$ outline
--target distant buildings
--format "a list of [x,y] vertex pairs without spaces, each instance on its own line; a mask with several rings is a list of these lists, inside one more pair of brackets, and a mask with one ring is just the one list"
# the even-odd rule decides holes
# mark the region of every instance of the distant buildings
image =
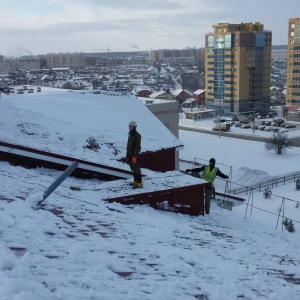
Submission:
[[244,112],[252,110],[254,106],[258,109],[268,109],[270,101],[270,89],[271,57],[272,31],[264,31],[264,25],[258,22],[256,23],[246,23],[236,24],[220,23],[213,26],[215,32],[206,34],[205,39],[206,48],[205,55],[205,76],[206,104],[208,108],[219,109],[221,113]]
[[46,63],[48,68],[67,67],[74,69],[80,69],[86,67],[85,54],[81,52],[82,53],[57,53],[59,54],[52,53],[46,54]]
[[191,64],[200,63],[204,63],[204,58],[205,48],[189,48],[187,49],[181,49],[183,50],[175,49],[167,49],[151,50],[149,54],[149,61],[157,63],[164,63],[168,64],[183,63]]
[[286,99],[286,104],[288,109],[291,110],[296,109],[300,107],[300,18],[289,18],[288,33],[288,49],[287,72],[287,78]]
[[273,51],[272,49],[271,59],[274,60],[286,60],[288,55],[288,50],[286,49],[277,49],[279,50],[274,49]]

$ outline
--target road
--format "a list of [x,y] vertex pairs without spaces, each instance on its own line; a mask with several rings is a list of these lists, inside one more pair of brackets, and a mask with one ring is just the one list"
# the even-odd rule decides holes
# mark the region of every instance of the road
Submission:
[[[229,132],[221,132],[220,135],[223,136],[240,139],[257,141],[262,142],[266,142],[268,138],[265,137],[253,136],[238,134],[233,133]],[[197,132],[205,133],[219,136],[219,132],[217,131],[209,130],[198,128],[192,128],[179,125],[179,129],[182,130],[192,131]],[[300,138],[298,137],[297,138],[293,138],[289,139],[292,141],[294,147],[300,147]]]

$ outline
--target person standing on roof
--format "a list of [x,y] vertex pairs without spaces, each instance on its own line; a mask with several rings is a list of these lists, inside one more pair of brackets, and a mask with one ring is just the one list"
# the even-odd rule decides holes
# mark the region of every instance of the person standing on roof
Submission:
[[135,188],[143,188],[142,178],[140,166],[139,161],[139,156],[141,148],[141,135],[136,131],[137,123],[134,121],[130,121],[129,124],[129,129],[127,146],[126,161],[130,166],[131,169],[133,173],[134,179],[132,183],[130,184]]
[[228,179],[229,177],[221,172],[218,168],[215,167],[216,160],[213,158],[211,158],[208,165],[205,165],[199,168],[190,169],[186,169],[186,173],[192,172],[197,173],[202,172],[202,173],[200,177],[210,183],[211,183],[211,187],[205,187],[205,210],[206,214],[209,214],[210,210],[210,201],[212,193],[212,191],[214,191],[213,183],[216,177],[217,176],[218,176],[224,179]]

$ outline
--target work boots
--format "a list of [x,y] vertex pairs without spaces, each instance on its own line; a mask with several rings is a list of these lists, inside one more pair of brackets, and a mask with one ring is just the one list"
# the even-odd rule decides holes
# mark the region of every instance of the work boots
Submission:
[[136,174],[136,179],[137,181],[135,185],[133,185],[133,188],[143,188],[142,178],[141,174]]

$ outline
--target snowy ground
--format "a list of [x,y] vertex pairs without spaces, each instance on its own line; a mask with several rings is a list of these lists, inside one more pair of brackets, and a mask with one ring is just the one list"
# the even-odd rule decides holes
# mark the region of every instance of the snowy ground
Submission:
[[[274,151],[266,151],[263,142],[259,142],[216,136],[202,133],[180,130],[179,138],[184,143],[185,147],[180,152],[180,159],[188,161],[192,161],[196,158],[196,162],[205,163],[212,157],[216,159],[217,165],[224,174],[231,174],[230,188],[233,189],[251,185],[251,184],[267,180],[275,176],[280,176],[300,171],[300,147],[295,147],[287,150],[286,154],[280,155],[276,155]],[[252,213],[251,218],[257,220],[261,223],[275,228],[278,220],[278,211],[282,204],[283,197],[294,201],[284,200],[284,212],[285,216],[299,222],[294,225],[299,228],[295,233],[300,236],[300,208],[296,209],[296,205],[299,201],[300,191],[295,191],[295,182],[291,181],[285,185],[270,187],[273,194],[270,199],[265,199],[263,195],[263,191],[256,191],[252,194],[240,194],[237,196],[245,198],[246,203],[251,203],[260,209],[252,209]],[[222,193],[226,193],[226,181],[217,178],[215,184],[218,191]],[[246,204],[234,208],[234,212],[244,216],[246,212]],[[194,167],[193,163],[181,163],[181,169]],[[250,209],[248,209],[247,217],[250,217]],[[277,227],[281,228],[281,221],[279,226]],[[268,212],[261,211],[266,209]]]
[[[147,206],[125,206],[118,204],[107,204],[101,200],[106,196],[105,191],[99,190],[101,182],[69,178],[46,201],[46,206],[39,210],[34,210],[29,206],[28,196],[44,191],[60,173],[52,170],[40,169],[27,170],[20,167],[14,167],[5,162],[0,162],[1,196],[0,207],[0,252],[0,299],[73,299],[205,299],[215,300],[224,299],[287,299],[298,300],[300,295],[300,261],[299,236],[269,227],[247,218],[245,219],[237,213],[222,210],[214,204],[211,215],[195,217],[153,210]],[[69,185],[78,186],[86,190],[71,191]]]

